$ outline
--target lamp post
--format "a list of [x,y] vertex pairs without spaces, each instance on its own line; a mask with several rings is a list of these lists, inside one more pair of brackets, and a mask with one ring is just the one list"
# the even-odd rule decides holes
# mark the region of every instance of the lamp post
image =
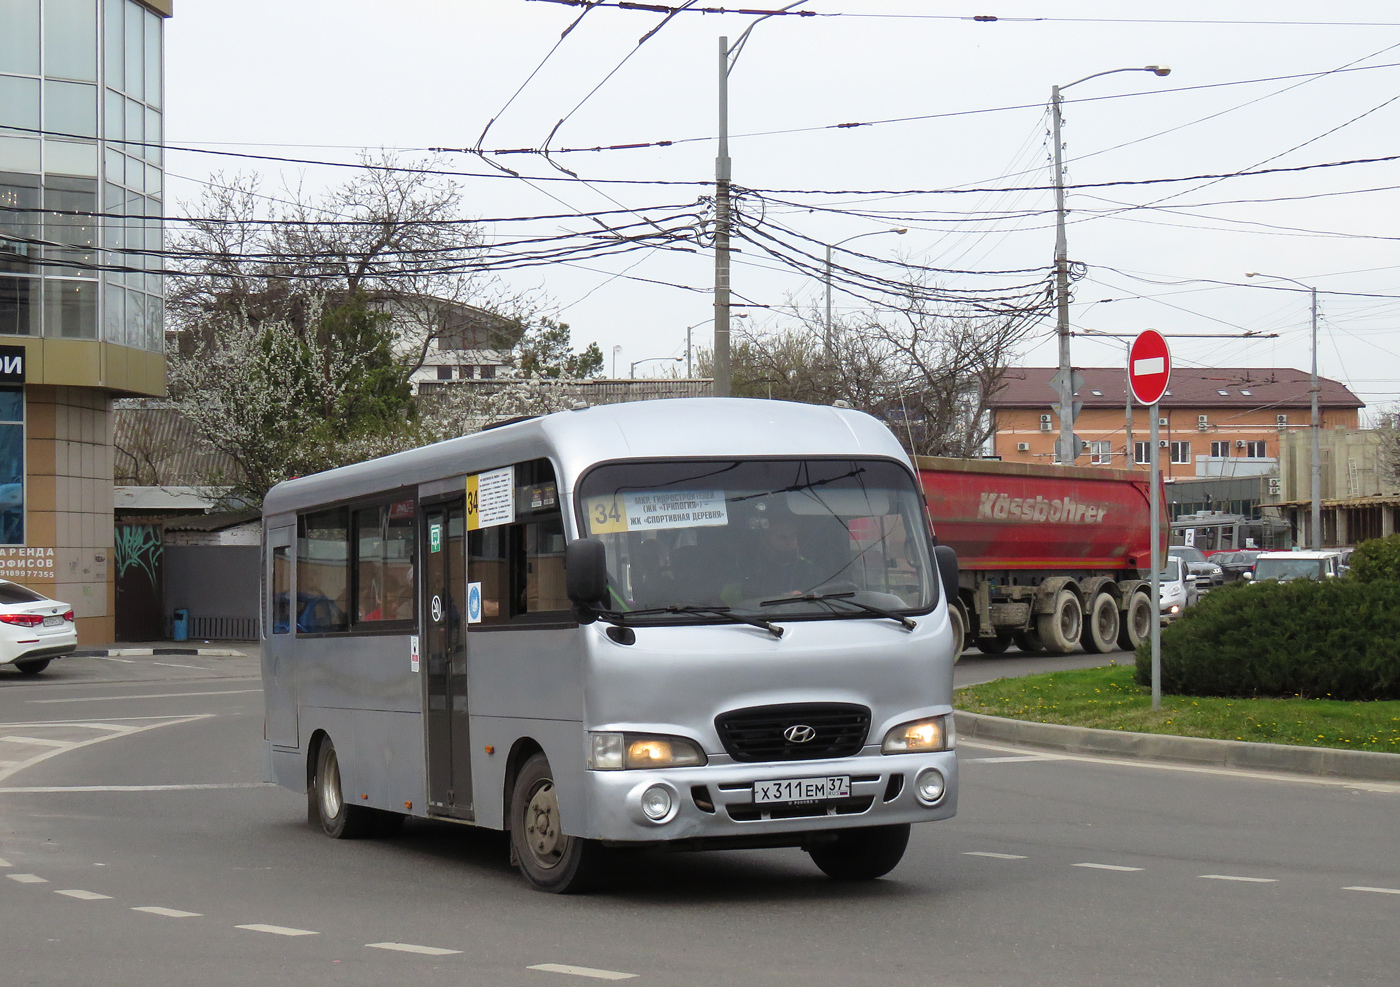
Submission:
[[1159,77],[1166,77],[1172,71],[1166,66],[1150,65],[1143,67],[1125,67],[1095,73],[1062,86],[1052,86],[1051,101],[1053,128],[1054,178],[1057,223],[1056,228],[1055,261],[1059,358],[1058,386],[1060,427],[1057,447],[1060,463],[1073,464],[1076,458],[1073,429],[1074,413],[1073,395],[1075,390],[1070,354],[1069,303],[1069,263],[1067,255],[1061,133],[1062,115],[1061,93],[1072,86],[1102,76],[1124,72],[1150,72]]
[[617,379],[616,369],[618,356],[622,351],[623,347],[619,344],[612,346],[612,379]]
[[1311,300],[1311,366],[1310,387],[1311,421],[1311,548],[1317,550],[1322,549],[1321,499],[1320,425],[1317,341],[1317,323],[1318,309],[1316,288],[1291,278],[1248,271],[1246,277],[1261,277],[1289,282],[1309,291]]
[[825,318],[824,351],[829,359],[832,354],[832,338],[833,326],[832,303],[832,253],[833,249],[851,241],[862,237],[892,233],[900,235],[907,233],[907,228],[892,228],[857,234],[826,246],[825,255]]
[[632,362],[630,366],[629,375],[630,379],[635,379],[635,367],[643,363],[648,362],[668,360],[676,362],[684,361],[684,357],[661,357],[659,358],[646,358]]

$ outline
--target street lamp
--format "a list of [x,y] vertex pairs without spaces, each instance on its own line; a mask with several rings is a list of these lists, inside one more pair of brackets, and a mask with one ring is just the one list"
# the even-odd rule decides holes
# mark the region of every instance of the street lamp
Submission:
[[612,346],[612,379],[617,379],[616,368],[617,358],[623,347],[619,344]]
[[[685,359],[687,379],[693,379],[692,364],[692,330],[714,320],[710,318],[686,327],[687,338]],[[744,319],[749,318],[749,313],[731,313],[730,319]]]
[[836,247],[862,237],[892,233],[900,235],[907,233],[907,228],[891,228],[863,233],[848,237],[834,244],[826,245],[825,260],[825,323],[824,350],[829,359],[832,354],[832,335],[833,327],[832,304],[832,251]]
[[1051,100],[1054,154],[1054,179],[1057,217],[1055,255],[1057,310],[1057,331],[1059,347],[1059,365],[1058,380],[1060,435],[1057,445],[1059,462],[1072,465],[1077,457],[1074,441],[1073,371],[1070,358],[1069,296],[1069,266],[1066,241],[1061,129],[1062,118],[1061,93],[1067,88],[1098,77],[1123,72],[1150,72],[1159,77],[1168,76],[1171,70],[1167,66],[1151,65],[1143,67],[1129,67],[1107,70],[1089,75],[1063,86],[1052,86]]
[[631,379],[635,379],[635,367],[640,364],[647,362],[666,360],[670,360],[676,362],[684,361],[684,357],[665,357],[661,358],[647,358],[631,362],[629,374]]
[[1321,499],[1320,423],[1317,342],[1317,321],[1318,309],[1316,288],[1291,278],[1257,272],[1246,272],[1246,277],[1262,277],[1290,282],[1310,292],[1311,300],[1311,373],[1310,382],[1311,416],[1311,548],[1318,550],[1322,549]]

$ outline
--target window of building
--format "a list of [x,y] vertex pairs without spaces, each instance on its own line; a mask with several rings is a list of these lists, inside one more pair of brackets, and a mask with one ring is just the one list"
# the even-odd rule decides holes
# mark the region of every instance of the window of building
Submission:
[[1174,441],[1170,443],[1170,462],[1174,464],[1190,464],[1191,460],[1191,447],[1189,441]]
[[1150,463],[1149,453],[1150,451],[1150,443],[1145,441],[1138,441],[1134,443],[1134,461],[1136,464],[1145,465]]
[[1267,445],[1265,441],[1250,441],[1246,443],[1245,454],[1246,458],[1267,458]]
[[1231,446],[1229,441],[1211,441],[1211,457],[1229,457],[1231,454]]
[[39,0],[9,0],[4,6],[5,30],[0,31],[0,72],[24,74],[38,76],[40,69],[40,7]]
[[452,367],[444,365],[436,367],[436,376],[438,380],[450,380],[452,377]]
[[40,80],[5,76],[0,76],[0,126],[13,127],[33,131],[38,130],[40,126]]
[[24,491],[25,487],[24,396],[22,388],[0,388],[0,487],[9,493],[0,503],[0,544],[12,546],[25,544]]
[[484,380],[490,379],[494,379],[496,375],[496,366],[487,364],[480,367],[480,378]]
[[48,176],[44,182],[44,240],[57,245],[44,248],[49,259],[72,262],[74,266],[50,269],[45,273],[94,278],[96,220],[93,215],[97,210],[97,183],[91,179]]
[[458,374],[461,379],[471,379],[474,375],[474,367],[471,365],[460,365],[458,368]]
[[84,339],[95,339],[97,326],[97,285],[95,281],[50,279],[43,281],[45,335],[50,337]]
[[1109,441],[1094,440],[1089,443],[1090,463],[1094,465],[1109,465],[1111,462],[1111,445]]
[[44,0],[44,72],[46,76],[92,81],[96,81],[97,29],[96,0]]

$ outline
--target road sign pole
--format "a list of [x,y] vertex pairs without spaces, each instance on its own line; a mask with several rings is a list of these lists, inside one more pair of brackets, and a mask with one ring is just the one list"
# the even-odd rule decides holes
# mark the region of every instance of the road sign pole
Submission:
[[1159,427],[1158,404],[1154,402],[1150,407],[1150,431],[1149,454],[1151,465],[1150,490],[1150,521],[1151,599],[1153,611],[1150,634],[1152,710],[1161,710],[1160,582],[1162,565],[1160,546],[1160,500]]

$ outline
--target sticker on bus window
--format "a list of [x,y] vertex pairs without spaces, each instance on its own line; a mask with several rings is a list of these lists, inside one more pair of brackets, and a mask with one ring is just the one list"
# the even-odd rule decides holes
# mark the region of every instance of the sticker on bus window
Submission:
[[727,510],[723,490],[701,491],[651,491],[629,492],[616,496],[590,497],[586,507],[590,534],[715,526],[723,526],[728,524]]
[[513,466],[472,475],[466,477],[466,530],[473,530],[511,523],[515,520],[515,491]]
[[419,672],[420,664],[419,639],[417,635],[410,635],[410,659],[411,671],[415,673]]
[[480,623],[482,615],[482,595],[480,582],[468,582],[467,587],[467,620],[468,624]]

